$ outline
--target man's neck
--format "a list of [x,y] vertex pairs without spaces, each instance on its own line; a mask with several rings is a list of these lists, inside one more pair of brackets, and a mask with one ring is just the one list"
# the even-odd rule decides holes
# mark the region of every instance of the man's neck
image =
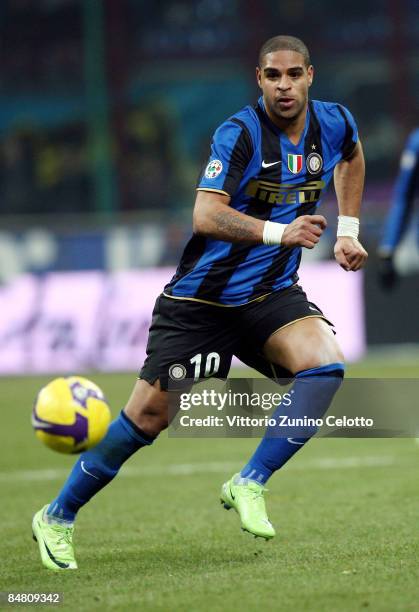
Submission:
[[269,118],[280,130],[284,132],[290,141],[294,144],[298,143],[305,128],[306,118],[308,105],[308,101],[299,115],[292,119],[281,118],[270,113],[265,102],[264,104],[266,112]]

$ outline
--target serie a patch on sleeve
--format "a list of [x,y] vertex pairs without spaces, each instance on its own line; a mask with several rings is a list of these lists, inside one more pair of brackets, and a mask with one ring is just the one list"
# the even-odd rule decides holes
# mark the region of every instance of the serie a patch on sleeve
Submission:
[[221,161],[217,159],[216,159],[209,162],[205,170],[205,178],[210,179],[214,179],[220,175],[223,169],[223,166]]

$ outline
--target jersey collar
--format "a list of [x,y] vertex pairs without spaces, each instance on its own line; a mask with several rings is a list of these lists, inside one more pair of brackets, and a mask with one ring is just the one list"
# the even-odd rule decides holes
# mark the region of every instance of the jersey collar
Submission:
[[305,139],[310,121],[310,114],[309,105],[308,103],[306,115],[305,126],[298,143],[295,145],[291,142],[286,134],[277,126],[273,123],[267,114],[263,98],[261,95],[258,101],[258,105],[262,110],[267,122],[273,130],[288,141],[290,145],[295,147],[299,147],[304,140]]

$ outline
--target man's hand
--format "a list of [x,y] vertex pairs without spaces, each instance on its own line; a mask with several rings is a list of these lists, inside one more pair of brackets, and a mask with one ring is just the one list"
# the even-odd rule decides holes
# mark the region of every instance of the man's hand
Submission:
[[311,249],[319,242],[320,237],[327,225],[326,219],[321,215],[305,215],[297,218],[289,224],[287,226],[282,236],[281,245],[288,247],[302,246]]
[[344,270],[349,271],[356,271],[363,267],[367,259],[368,254],[359,241],[350,237],[342,236],[337,238],[334,250],[335,259]]
[[381,255],[379,252],[378,276],[379,282],[382,288],[389,291],[393,289],[399,280],[397,272],[394,263],[393,257],[391,254],[385,255]]

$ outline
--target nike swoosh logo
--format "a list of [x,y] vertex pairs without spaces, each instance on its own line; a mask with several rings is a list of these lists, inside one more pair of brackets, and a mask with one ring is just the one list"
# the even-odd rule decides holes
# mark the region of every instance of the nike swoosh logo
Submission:
[[287,441],[292,444],[299,445],[304,445],[304,442],[299,442],[295,441],[291,438],[287,438]]
[[100,478],[99,478],[85,469],[84,465],[84,461],[81,461],[81,468],[83,472],[98,480],[100,480]]
[[235,497],[232,492],[231,487],[231,486],[229,488],[231,497],[234,501]]
[[315,308],[311,306],[309,306],[309,309],[316,312],[319,312],[318,309]]
[[282,163],[282,160],[268,163],[266,163],[263,159],[262,164],[262,168],[266,168]]
[[43,542],[48,555],[53,562],[59,567],[63,569],[65,569],[69,568],[69,564],[58,561],[51,552],[48,547],[44,539],[43,538]]

